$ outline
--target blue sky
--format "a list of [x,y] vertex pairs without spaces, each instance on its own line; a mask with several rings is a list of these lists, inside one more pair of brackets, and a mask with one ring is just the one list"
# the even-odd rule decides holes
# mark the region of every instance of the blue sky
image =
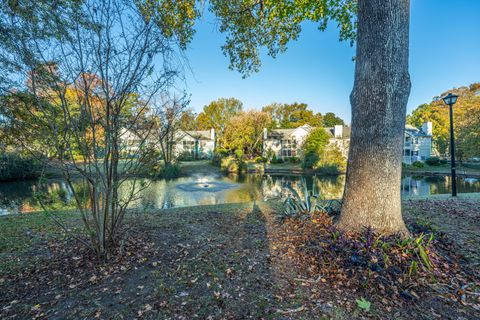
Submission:
[[[349,95],[353,86],[354,66],[352,59],[356,51],[347,43],[338,41],[338,32],[333,24],[324,32],[320,32],[313,23],[305,24],[298,40],[290,43],[287,52],[274,59],[267,56],[262,60],[262,69],[245,80],[237,71],[228,70],[229,59],[222,54],[221,46],[224,42],[224,36],[218,32],[213,17],[207,13],[197,24],[197,32],[186,54],[190,69],[187,73],[186,90],[191,96],[191,106],[197,113],[211,101],[221,97],[234,97],[242,100],[245,109],[258,108],[273,102],[289,103],[294,102],[305,102],[314,110],[322,113],[334,112],[349,122],[351,118],[350,113]],[[412,88],[408,106],[408,113],[422,103],[430,102],[433,97],[451,88],[469,84],[480,81],[480,0],[411,0],[410,53],[410,71],[412,82]]]

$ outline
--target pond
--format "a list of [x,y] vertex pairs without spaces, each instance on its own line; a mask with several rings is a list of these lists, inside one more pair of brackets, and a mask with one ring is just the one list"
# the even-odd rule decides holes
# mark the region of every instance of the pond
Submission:
[[[152,208],[162,208],[229,203],[246,202],[254,200],[265,200],[284,197],[289,191],[288,186],[301,191],[302,178],[309,189],[315,186],[324,199],[336,199],[341,198],[345,180],[345,176],[327,177],[323,176],[307,177],[288,175],[261,175],[257,174],[233,175],[209,174],[192,174],[191,176],[168,180],[145,181],[146,185],[131,204],[131,207],[151,209]],[[55,208],[73,208],[73,204],[69,190],[65,182],[58,180],[52,180],[41,184],[31,181],[0,183],[0,215],[15,212],[29,212],[41,210],[37,199],[40,191],[48,192],[51,205]],[[450,177],[404,176],[402,180],[402,196],[408,196],[415,195],[424,196],[450,193]],[[466,178],[459,178],[457,184],[460,193],[480,192],[480,179]],[[132,180],[122,186],[120,194],[124,194],[131,188]]]

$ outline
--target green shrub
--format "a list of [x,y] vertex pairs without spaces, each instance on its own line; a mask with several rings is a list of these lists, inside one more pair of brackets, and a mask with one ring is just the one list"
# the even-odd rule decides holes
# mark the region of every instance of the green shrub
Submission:
[[412,166],[416,168],[423,168],[425,166],[423,162],[419,161],[416,161],[412,163]]
[[304,155],[303,159],[302,166],[304,169],[310,169],[314,168],[319,160],[319,155],[314,151],[309,151]]
[[238,149],[236,150],[235,151],[235,157],[240,160],[243,160],[244,156],[244,154],[243,150],[239,149]]
[[336,215],[339,211],[342,203],[337,200],[321,200],[322,196],[320,195],[319,190],[313,179],[310,190],[307,186],[306,178],[302,178],[299,188],[300,193],[289,185],[287,187],[290,193],[283,203],[284,210],[277,213],[277,217],[282,221],[289,218],[303,220],[311,218],[314,213],[326,213],[330,215]]
[[159,173],[159,177],[167,179],[177,178],[181,174],[181,170],[180,166],[176,163],[172,164],[170,164],[165,166],[161,168]]
[[42,166],[40,161],[30,156],[24,156],[17,154],[9,153],[0,156],[0,181],[11,181],[22,180],[35,179],[39,177],[41,173]]
[[219,147],[215,149],[214,157],[213,155],[212,160],[212,164],[217,167],[221,167],[221,163],[224,158],[228,157],[229,152],[226,149]]
[[296,157],[291,157],[288,159],[290,163],[295,163],[295,164],[300,162],[300,158]]
[[246,171],[247,167],[246,163],[242,160],[235,157],[230,156],[225,158],[224,158],[219,162],[221,162],[220,167],[222,171],[234,173],[238,173]]
[[274,154],[270,162],[272,164],[279,164],[284,163],[283,159],[281,158],[277,158],[275,154]]
[[445,159],[441,159],[440,162],[440,164],[445,165],[443,164],[447,164],[447,160]]
[[262,157],[258,156],[254,158],[254,161],[257,163],[261,163],[265,162],[265,159]]
[[430,157],[425,161],[428,165],[433,166],[439,166],[441,163],[439,158],[437,157]]
[[338,165],[334,164],[330,164],[328,165],[324,165],[319,167],[315,170],[318,174],[325,175],[338,175],[342,173]]
[[184,152],[179,155],[178,160],[183,161],[195,161],[194,156],[192,152]]

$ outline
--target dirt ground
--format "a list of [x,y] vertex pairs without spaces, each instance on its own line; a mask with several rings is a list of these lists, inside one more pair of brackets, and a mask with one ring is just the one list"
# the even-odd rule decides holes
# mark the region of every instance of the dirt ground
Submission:
[[[132,217],[129,223],[136,225],[122,254],[106,264],[97,262],[88,251],[80,247],[69,237],[37,216],[13,216],[0,218],[0,284],[0,319],[136,319],[348,319],[363,318],[396,319],[480,319],[479,283],[469,283],[464,289],[465,300],[458,300],[440,292],[419,291],[412,295],[396,297],[365,296],[366,289],[358,288],[341,288],[317,275],[306,274],[289,259],[285,227],[279,224],[273,213],[280,208],[278,204],[261,202],[172,209]],[[447,200],[409,200],[404,203],[406,221],[412,227],[432,230],[449,241],[463,268],[472,274],[478,269],[480,234],[480,199]],[[359,307],[357,300],[363,298],[371,303],[369,310]],[[67,213],[62,216],[70,220],[72,225],[79,223]]]

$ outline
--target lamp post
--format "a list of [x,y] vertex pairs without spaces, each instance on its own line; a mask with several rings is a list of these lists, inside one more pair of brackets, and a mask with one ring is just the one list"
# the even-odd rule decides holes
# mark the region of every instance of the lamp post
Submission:
[[453,105],[456,103],[458,96],[451,93],[450,92],[447,96],[443,97],[443,100],[446,105],[449,105],[450,123],[450,145],[451,167],[452,190],[452,194],[453,197],[457,196],[456,183],[456,177],[455,154],[454,137],[453,124]]

